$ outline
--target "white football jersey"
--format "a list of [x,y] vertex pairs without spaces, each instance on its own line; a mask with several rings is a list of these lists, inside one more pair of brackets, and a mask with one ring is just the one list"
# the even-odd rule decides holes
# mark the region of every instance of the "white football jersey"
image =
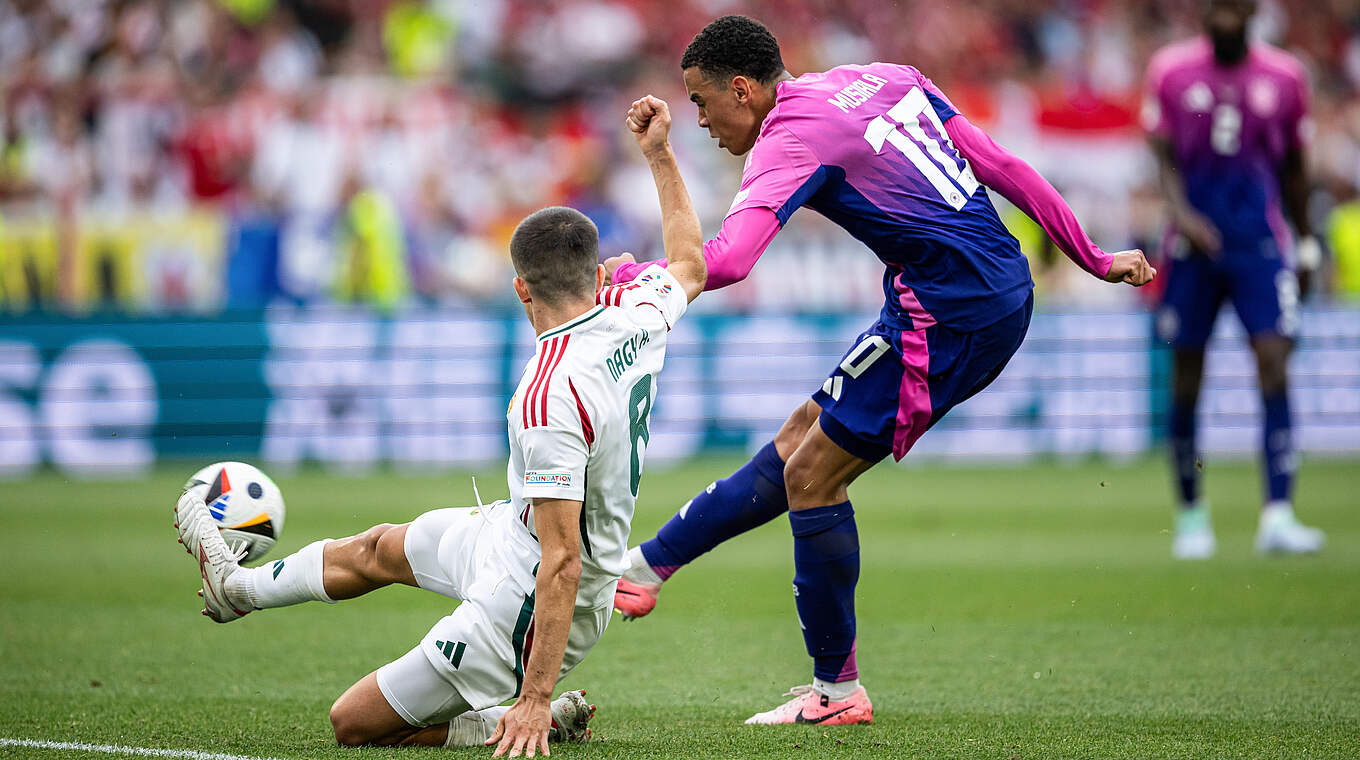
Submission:
[[551,498],[583,501],[580,527],[583,570],[576,605],[594,608],[612,601],[613,583],[627,567],[627,544],[649,436],[648,423],[664,358],[668,331],[686,311],[687,299],[679,282],[661,266],[650,266],[633,281],[601,289],[595,308],[566,324],[538,335],[536,353],[527,365],[508,409],[510,456],[507,475],[514,523],[506,532],[515,540],[538,551],[531,498]]

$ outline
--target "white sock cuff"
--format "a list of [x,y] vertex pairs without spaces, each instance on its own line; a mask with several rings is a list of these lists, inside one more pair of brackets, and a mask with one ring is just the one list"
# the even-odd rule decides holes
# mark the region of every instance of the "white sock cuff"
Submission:
[[324,567],[323,554],[325,545],[333,541],[333,539],[323,539],[305,546],[295,554],[299,560],[303,562],[304,575],[308,590],[315,600],[335,605],[336,600],[330,597],[324,589]]
[[814,677],[813,686],[816,691],[833,701],[843,701],[861,687],[858,679],[841,682],[827,682]]
[[649,585],[659,585],[663,583],[663,579],[654,571],[647,561],[639,545],[629,550],[627,555],[631,566],[624,572],[624,577],[631,582]]

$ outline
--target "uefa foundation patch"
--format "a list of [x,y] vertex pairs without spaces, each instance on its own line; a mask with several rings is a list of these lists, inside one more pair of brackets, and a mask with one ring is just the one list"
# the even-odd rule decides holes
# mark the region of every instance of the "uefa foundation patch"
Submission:
[[565,487],[570,487],[572,484],[572,476],[570,472],[552,472],[526,471],[524,484],[527,486],[541,486],[545,485]]

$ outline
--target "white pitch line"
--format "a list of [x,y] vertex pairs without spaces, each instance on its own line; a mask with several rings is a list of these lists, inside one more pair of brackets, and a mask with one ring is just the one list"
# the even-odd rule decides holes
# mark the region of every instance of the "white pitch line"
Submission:
[[136,747],[117,745],[45,741],[21,739],[0,738],[0,747],[22,747],[38,749],[67,750],[97,753],[151,757],[184,758],[188,760],[276,760],[278,759],[200,751]]

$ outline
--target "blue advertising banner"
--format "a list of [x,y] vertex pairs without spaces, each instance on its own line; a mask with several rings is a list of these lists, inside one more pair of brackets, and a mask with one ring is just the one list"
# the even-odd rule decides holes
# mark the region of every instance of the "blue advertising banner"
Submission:
[[[23,316],[0,320],[0,475],[21,476],[46,462],[73,474],[138,474],[162,458],[265,460],[273,468],[312,462],[351,471],[386,463],[398,467],[451,467],[492,462],[506,456],[505,407],[534,341],[522,314],[413,309],[389,316],[355,308],[285,306],[208,318]],[[910,460],[1021,460],[1033,457],[1138,456],[1158,446],[1165,398],[1167,353],[1151,341],[1150,317],[1139,312],[1038,313],[1024,347],[993,387],[955,410],[919,442]],[[707,451],[759,446],[822,381],[869,319],[839,315],[759,316],[695,313],[674,329],[652,423],[649,462],[673,461]],[[1360,310],[1333,308],[1306,311],[1291,376],[1298,445],[1303,452],[1360,453]],[[1255,366],[1234,319],[1224,318],[1209,354],[1201,412],[1205,453],[1252,454],[1259,443]]]

